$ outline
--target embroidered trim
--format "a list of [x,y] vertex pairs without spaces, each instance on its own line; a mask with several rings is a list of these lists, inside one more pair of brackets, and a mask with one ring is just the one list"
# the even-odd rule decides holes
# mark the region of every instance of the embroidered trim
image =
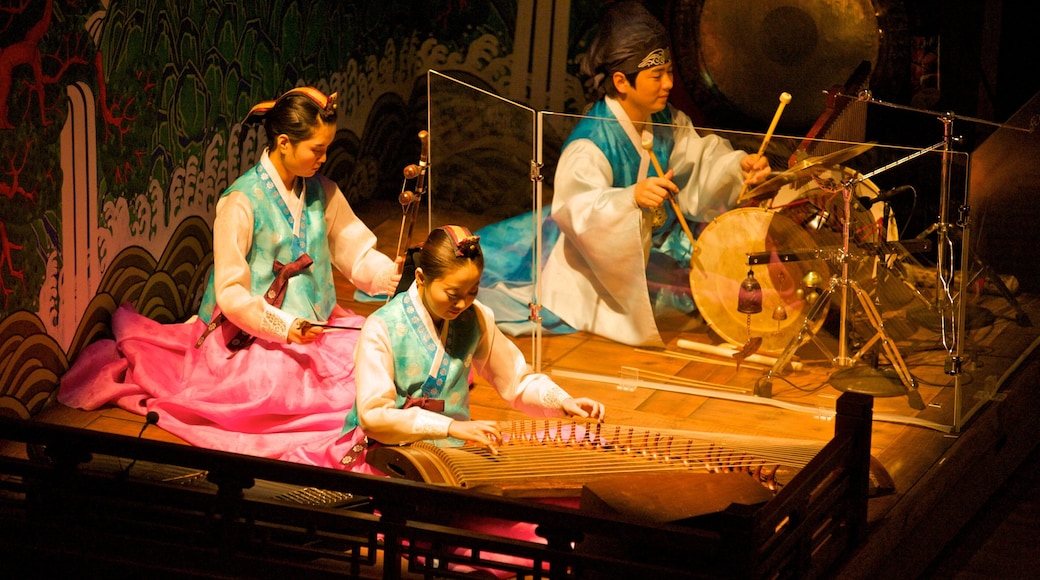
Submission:
[[261,320],[260,328],[262,332],[281,337],[287,337],[290,323],[285,320],[280,311],[268,305],[265,305],[263,316]]
[[671,62],[671,54],[669,49],[665,47],[653,48],[647,53],[641,56],[637,55],[626,60],[618,66],[616,70],[626,75],[633,74],[637,74],[644,70],[667,64]]
[[396,264],[391,267],[384,270],[376,276],[374,283],[374,287],[378,291],[392,296],[396,289],[396,285],[391,283],[393,275],[396,274]]
[[551,388],[547,389],[542,395],[541,400],[542,406],[553,409],[561,409],[563,401],[572,397],[560,387],[554,384]]
[[272,177],[262,165],[257,168],[262,182],[265,187],[265,193],[281,212],[294,233],[291,245],[293,259],[298,258],[307,252],[307,236],[308,216],[306,210],[307,183],[303,182],[303,191],[300,202],[302,207],[298,223],[282,197]]
[[422,435],[429,435],[442,436],[446,435],[446,429],[444,423],[445,416],[435,414],[431,413],[421,413],[417,416],[413,426],[415,433]]
[[344,457],[340,461],[341,464],[345,466],[350,466],[356,463],[358,463],[367,449],[369,444],[368,438],[364,437],[362,440],[354,444]]

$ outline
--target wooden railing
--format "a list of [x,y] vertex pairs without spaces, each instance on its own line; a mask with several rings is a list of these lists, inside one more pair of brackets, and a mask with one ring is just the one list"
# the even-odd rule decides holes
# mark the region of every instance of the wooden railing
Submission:
[[[765,505],[741,506],[685,523],[653,525],[627,517],[603,517],[545,503],[497,497],[448,487],[388,479],[30,421],[0,418],[0,439],[27,443],[30,459],[0,456],[0,570],[24,566],[39,573],[75,573],[81,577],[146,572],[187,576],[286,577],[465,577],[466,568],[482,567],[527,578],[701,578],[706,577],[809,578],[822,576],[865,535],[872,404],[870,396],[848,393],[839,398],[834,437],[807,467]],[[473,517],[533,525],[545,542],[528,541],[475,530],[469,523]],[[313,505],[285,499],[284,490],[321,490],[349,499],[335,505]],[[146,477],[158,465],[170,470],[172,477]],[[634,546],[621,552],[607,546]]]

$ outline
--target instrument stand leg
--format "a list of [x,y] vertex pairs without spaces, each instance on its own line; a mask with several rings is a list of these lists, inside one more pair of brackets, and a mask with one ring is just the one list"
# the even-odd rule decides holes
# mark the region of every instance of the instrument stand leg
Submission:
[[[878,299],[882,300],[882,294],[898,294],[902,297],[908,295],[910,296],[900,301],[900,307],[914,299],[920,303],[922,308],[932,308],[932,301],[923,294],[915,283],[907,278],[913,278],[905,268],[912,268],[925,269],[922,265],[907,252],[901,251],[896,253],[894,257],[890,258],[879,254],[876,269],[874,292]],[[897,285],[894,290],[893,285]]]
[[970,276],[964,287],[969,287],[981,278],[986,282],[992,282],[1002,297],[1006,300],[1016,313],[1015,319],[1017,324],[1022,327],[1028,327],[1032,326],[1030,318],[1018,302],[1011,291],[1001,278],[990,265],[986,262],[972,249],[969,247],[961,250],[970,253],[971,257],[978,269]]
[[[1016,323],[1020,326],[1025,327],[1033,326],[1028,315],[1018,302],[1013,293],[996,271],[971,248],[966,248],[962,251],[970,252],[972,260],[978,269],[971,275],[967,282],[968,288],[981,277],[988,282],[992,282],[1000,295],[1005,299],[1014,310]],[[917,239],[923,239],[937,231],[940,226],[937,222],[918,234]],[[963,243],[963,236],[960,229],[951,229],[950,232],[958,232],[956,236],[950,235],[951,239],[955,238]]]
[[[856,281],[835,276],[831,280],[828,287],[820,295],[808,313],[798,334],[777,358],[773,366],[756,382],[755,396],[772,397],[772,378],[784,371],[796,350],[811,340],[828,356],[835,367],[848,368],[855,366],[874,345],[879,343],[904,389],[911,407],[920,411],[925,406],[917,388],[917,381],[911,374],[895,343],[885,331],[882,316],[868,294]],[[839,353],[835,356],[820,340],[813,329],[820,318],[826,311],[825,307],[837,289],[841,292],[843,306],[840,319]],[[850,325],[848,294],[851,291],[875,333],[852,355],[848,355],[848,340],[846,328]],[[865,394],[884,396],[895,394],[886,392],[881,394],[864,390]]]
[[[878,341],[902,384],[902,389],[895,390],[887,379],[881,389],[875,383],[869,387],[860,385],[842,386],[836,383],[832,374],[830,382],[836,389],[878,396],[893,396],[905,394],[911,407],[918,410],[924,409],[924,403],[917,389],[917,383],[907,367],[894,342],[885,331],[883,318],[869,295],[849,275],[850,226],[851,182],[842,185],[846,220],[843,225],[843,243],[841,276],[832,276],[828,287],[810,307],[799,333],[787,346],[770,369],[756,382],[755,391],[756,396],[772,396],[772,378],[785,369],[794,353],[805,342],[806,338],[813,340],[830,358],[832,365],[851,369]],[[838,354],[834,357],[817,337],[813,328],[823,315],[826,306],[836,290],[840,290],[841,299],[838,344]],[[874,335],[865,342],[854,355],[849,355],[849,333],[852,323],[850,316],[850,290],[874,331]]]
[[796,351],[809,340],[814,341],[825,353],[830,354],[826,346],[818,342],[813,327],[817,321],[821,321],[823,316],[827,312],[825,308],[834,289],[836,278],[832,278],[830,283],[817,298],[804,317],[802,325],[797,335],[790,341],[782,352],[777,356],[774,364],[756,383],[754,390],[755,396],[772,398],[772,384],[773,376],[779,374],[787,368]]
[[1016,315],[1015,319],[1017,324],[1022,327],[1028,327],[1032,326],[1031,320],[1002,279],[993,269],[989,264],[985,262],[973,252],[974,261],[979,268],[973,276],[968,281],[966,285],[970,287],[980,276],[985,276],[985,280],[993,283],[1001,295],[1011,306],[1015,311]]

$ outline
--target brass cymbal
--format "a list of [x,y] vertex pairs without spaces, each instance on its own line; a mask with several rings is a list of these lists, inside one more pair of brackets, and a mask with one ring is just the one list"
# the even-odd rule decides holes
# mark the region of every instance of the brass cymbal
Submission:
[[777,191],[785,185],[809,176],[820,170],[833,167],[851,159],[865,152],[873,147],[875,143],[871,142],[854,145],[825,155],[808,158],[802,161],[785,171],[760,184],[746,193],[738,200],[738,204],[746,201],[759,199]]

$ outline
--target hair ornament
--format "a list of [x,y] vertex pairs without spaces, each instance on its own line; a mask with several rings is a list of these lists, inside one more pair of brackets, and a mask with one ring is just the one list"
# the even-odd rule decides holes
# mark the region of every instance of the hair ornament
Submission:
[[671,53],[668,47],[657,47],[651,49],[643,55],[637,54],[627,59],[618,66],[618,70],[626,75],[631,74],[636,74],[644,70],[671,63]]
[[307,86],[292,88],[277,99],[260,102],[251,108],[246,117],[247,122],[252,119],[258,119],[263,117],[280,101],[290,95],[302,95],[307,97],[318,106],[326,116],[336,111],[338,93],[333,93],[327,96],[319,90],[313,87]]
[[481,254],[481,250],[479,242],[480,237],[472,234],[469,230],[461,226],[453,225],[448,225],[439,227],[450,237],[454,244],[456,257],[466,257],[471,258]]

